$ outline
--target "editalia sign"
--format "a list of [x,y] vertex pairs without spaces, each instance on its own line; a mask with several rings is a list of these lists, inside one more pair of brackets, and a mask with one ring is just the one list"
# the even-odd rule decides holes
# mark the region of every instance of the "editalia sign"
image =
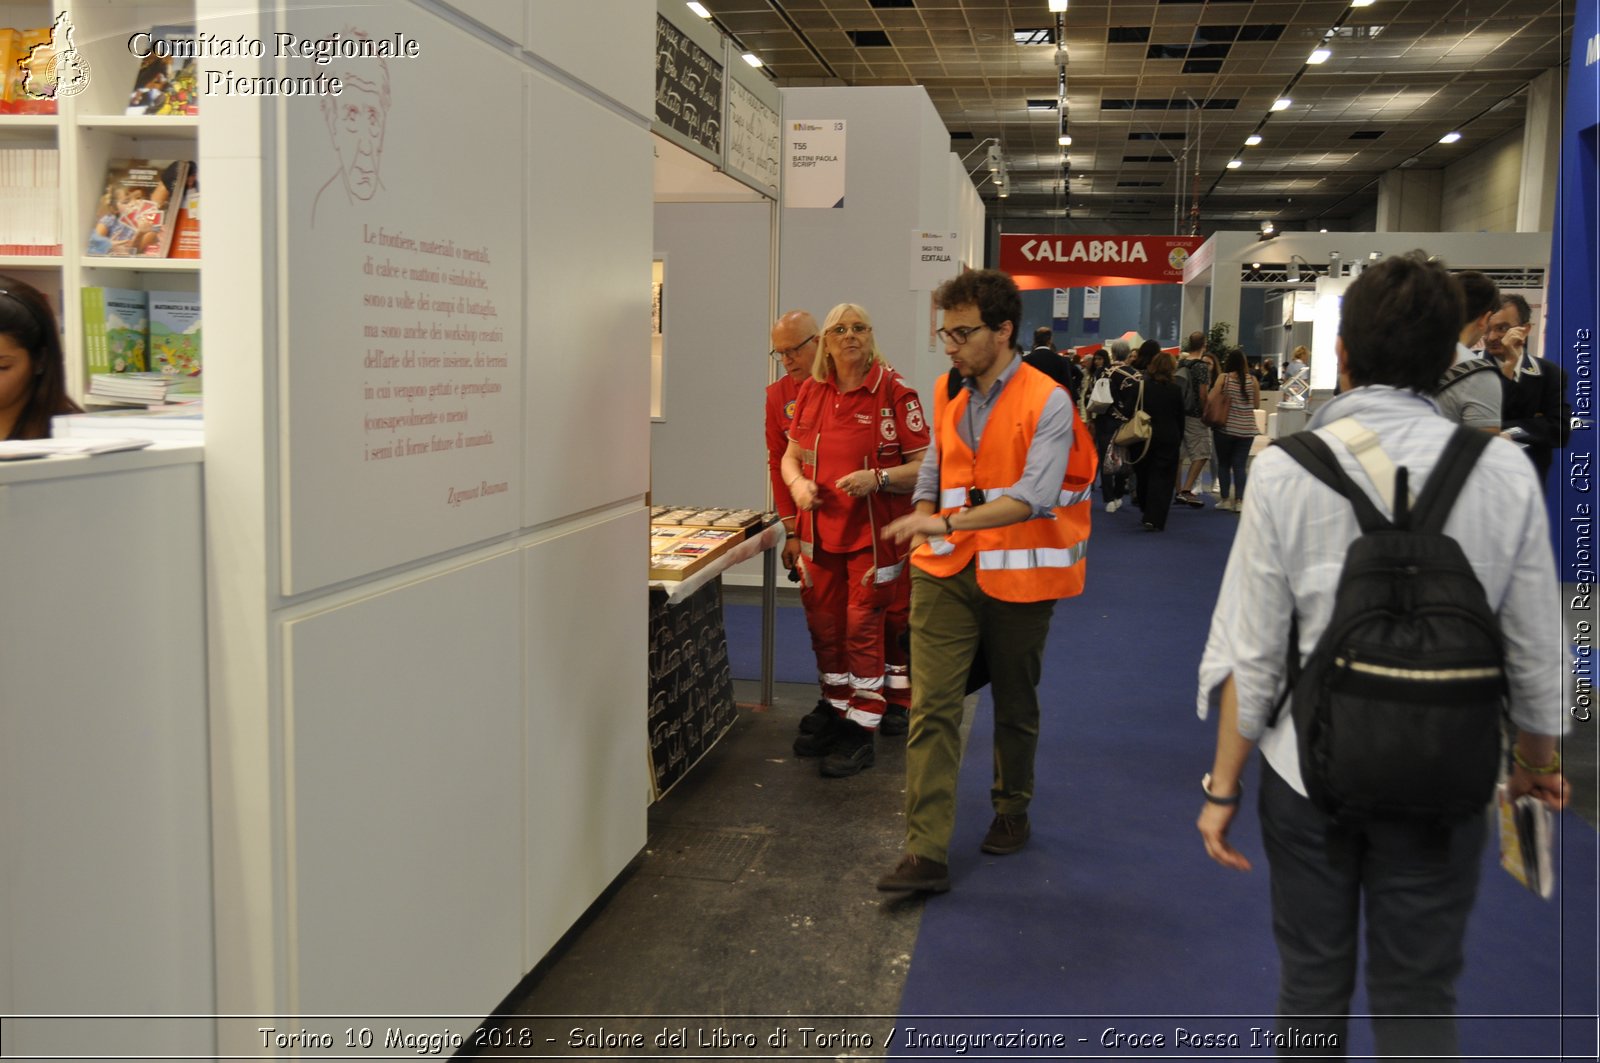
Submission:
[[1000,268],[1011,275],[1022,289],[1157,283],[1181,283],[1186,258],[1205,241],[1199,237],[1155,236],[1000,234]]

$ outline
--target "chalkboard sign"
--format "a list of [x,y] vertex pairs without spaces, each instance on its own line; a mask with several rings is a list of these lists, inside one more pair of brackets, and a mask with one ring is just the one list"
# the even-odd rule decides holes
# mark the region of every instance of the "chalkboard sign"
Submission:
[[723,620],[721,579],[715,578],[683,601],[667,604],[665,592],[652,588],[649,627],[649,703],[648,718],[652,794],[658,800],[696,763],[734,723],[736,709]]
[[715,157],[722,154],[722,134],[723,66],[715,58],[696,44],[664,17],[658,14],[656,72],[657,85],[656,121],[702,146]]

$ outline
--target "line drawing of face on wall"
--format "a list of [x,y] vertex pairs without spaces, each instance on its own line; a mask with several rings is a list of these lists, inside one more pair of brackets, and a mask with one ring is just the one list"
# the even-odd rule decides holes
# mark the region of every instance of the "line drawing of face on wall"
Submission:
[[[341,95],[324,97],[320,103],[325,124],[339,167],[319,191],[313,206],[311,221],[313,228],[325,199],[329,205],[338,204],[340,197],[329,190],[341,187],[345,204],[371,200],[384,186],[381,177],[381,160],[391,101],[388,68],[383,58],[345,60],[345,65],[336,72],[343,84]],[[347,28],[343,33],[347,38],[366,39],[367,35],[360,30]]]

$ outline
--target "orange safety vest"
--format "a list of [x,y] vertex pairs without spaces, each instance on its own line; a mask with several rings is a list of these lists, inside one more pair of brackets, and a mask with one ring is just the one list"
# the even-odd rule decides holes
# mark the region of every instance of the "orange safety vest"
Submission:
[[[1083,592],[1090,525],[1091,493],[1098,466],[1092,435],[1068,402],[1074,425],[1069,458],[1053,519],[1033,518],[1002,527],[974,531],[958,530],[948,537],[938,537],[913,553],[912,564],[937,578],[956,575],[976,558],[978,585],[990,597],[1013,602],[1041,601],[1074,596]],[[1022,364],[997,398],[989,416],[975,457],[956,429],[971,395],[965,387],[952,399],[942,386],[935,395],[935,437],[939,446],[940,514],[952,514],[966,507],[969,487],[979,487],[989,498],[1020,481],[1039,417],[1057,382],[1027,364]]]

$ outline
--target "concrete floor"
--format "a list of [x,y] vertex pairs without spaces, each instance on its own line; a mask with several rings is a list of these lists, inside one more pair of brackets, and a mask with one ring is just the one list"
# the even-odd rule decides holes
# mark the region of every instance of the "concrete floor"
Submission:
[[[849,779],[822,779],[816,760],[796,758],[791,748],[798,720],[814,703],[816,687],[778,684],[772,710],[756,707],[757,683],[736,682],[740,711],[734,727],[678,785],[650,810],[648,847],[580,927],[524,982],[511,1016],[498,1020],[505,1046],[490,1056],[566,1055],[594,1049],[597,1057],[647,1059],[657,1036],[683,1033],[684,1046],[667,1043],[661,1059],[704,1053],[740,1056],[736,1040],[747,1034],[761,1038],[759,1054],[818,1055],[817,1032],[839,1039],[822,1047],[825,1055],[877,1054],[894,1021],[921,916],[921,902],[875,891],[874,882],[897,861],[903,840],[904,738],[877,738],[876,765]],[[776,1045],[765,1040],[782,1028],[788,1044]],[[878,1047],[869,1051],[860,1041],[869,1036]]]

